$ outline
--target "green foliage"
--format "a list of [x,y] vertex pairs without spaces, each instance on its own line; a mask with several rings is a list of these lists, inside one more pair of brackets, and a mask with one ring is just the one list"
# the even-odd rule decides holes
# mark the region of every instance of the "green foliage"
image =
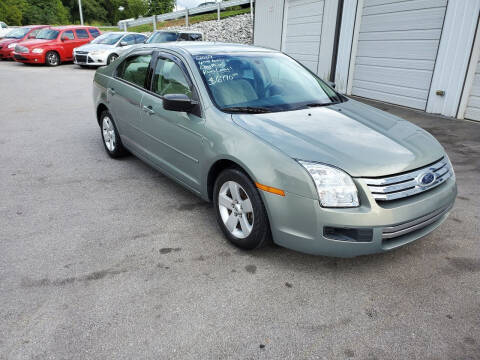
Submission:
[[69,14],[66,8],[62,4],[61,0],[27,0],[27,5],[25,9],[24,8],[22,23],[25,24],[65,24],[69,23]]
[[139,16],[143,16],[147,14],[148,13],[149,5],[147,1],[148,0],[127,0],[126,8],[125,12],[127,18],[138,18]]
[[26,0],[0,0],[0,20],[3,21],[9,25],[22,25],[23,13],[27,5]]
[[149,16],[150,15],[158,15],[160,14],[172,12],[174,8],[175,2],[175,0],[150,0]]

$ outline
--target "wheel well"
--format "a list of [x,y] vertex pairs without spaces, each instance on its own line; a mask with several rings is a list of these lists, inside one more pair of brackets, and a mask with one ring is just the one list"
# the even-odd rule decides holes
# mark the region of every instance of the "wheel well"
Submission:
[[101,121],[100,117],[103,111],[107,110],[108,112],[108,108],[103,104],[100,104],[97,109],[97,121],[100,127],[101,123],[100,125],[100,119]]
[[250,178],[249,174],[239,165],[233,161],[225,159],[221,159],[214,163],[210,169],[207,178],[207,188],[208,196],[211,202],[213,199],[213,190],[216,179],[221,172],[226,169],[230,168],[234,168],[239,170],[243,172]]

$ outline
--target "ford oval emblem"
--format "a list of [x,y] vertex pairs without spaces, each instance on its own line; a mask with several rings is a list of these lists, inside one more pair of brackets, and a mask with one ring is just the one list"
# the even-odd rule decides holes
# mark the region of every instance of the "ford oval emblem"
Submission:
[[436,179],[436,174],[432,172],[426,172],[428,173],[424,173],[419,176],[417,181],[421,187],[426,187],[430,185],[433,184]]

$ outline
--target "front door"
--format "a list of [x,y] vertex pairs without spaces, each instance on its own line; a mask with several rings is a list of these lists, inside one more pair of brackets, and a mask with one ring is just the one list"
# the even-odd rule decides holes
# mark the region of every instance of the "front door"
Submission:
[[156,163],[167,172],[192,189],[199,190],[200,169],[203,151],[203,141],[204,121],[199,112],[197,114],[182,112],[170,111],[163,109],[163,102],[161,97],[167,94],[185,94],[195,101],[199,99],[185,67],[180,60],[170,55],[160,55],[154,68],[151,86],[151,92],[145,94],[142,100],[143,119],[142,128],[150,138],[148,151],[153,154]]
[[76,46],[77,48],[77,43],[76,39],[72,30],[68,30],[63,32],[60,38],[61,40],[61,44],[62,52],[61,57],[62,57],[61,61],[67,61],[72,60],[73,56],[73,50]]

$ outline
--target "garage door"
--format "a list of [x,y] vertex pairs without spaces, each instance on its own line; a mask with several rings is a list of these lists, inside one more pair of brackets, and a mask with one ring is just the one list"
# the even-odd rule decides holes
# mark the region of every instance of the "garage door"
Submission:
[[324,0],[319,1],[311,0],[288,0],[285,9],[286,13],[284,16],[284,35],[282,45],[282,51],[286,53],[302,63],[314,72],[317,72],[323,19],[324,7]]
[[447,0],[365,0],[363,10],[353,77],[352,94],[360,96],[410,107],[425,110],[446,10]]
[[479,60],[476,70],[472,87],[464,117],[468,119],[480,121],[480,62]]

